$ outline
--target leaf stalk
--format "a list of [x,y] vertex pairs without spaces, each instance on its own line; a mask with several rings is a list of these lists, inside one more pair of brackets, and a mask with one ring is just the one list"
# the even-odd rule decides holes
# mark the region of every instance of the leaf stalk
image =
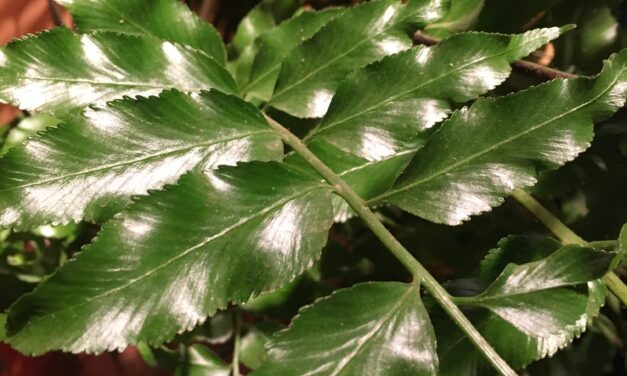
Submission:
[[407,269],[414,276],[414,283],[423,284],[425,288],[454,321],[471,340],[500,374],[508,376],[516,376],[517,374],[482,336],[454,302],[452,297],[448,293],[438,282],[389,231],[370,208],[366,205],[361,197],[334,172],[312,153],[302,141],[279,123],[267,115],[265,115],[271,127],[279,134],[283,141],[297,153],[331,185],[336,193],[344,199],[385,246]]
[[592,241],[587,243],[589,247],[591,247],[595,249],[611,249],[615,248],[618,244],[618,240],[602,240],[598,241]]
[[[530,212],[550,231],[564,244],[578,244],[584,246],[589,246],[591,245],[573,231],[547,209],[530,194],[521,189],[515,189],[512,193],[513,197]],[[627,306],[627,287],[615,273],[609,272],[603,279],[603,281],[613,294],[619,298],[623,305]]]
[[233,313],[233,326],[234,336],[233,355],[231,363],[232,372],[232,376],[240,376],[239,360],[239,356],[241,343],[241,329],[242,321],[241,312],[238,308],[234,308]]

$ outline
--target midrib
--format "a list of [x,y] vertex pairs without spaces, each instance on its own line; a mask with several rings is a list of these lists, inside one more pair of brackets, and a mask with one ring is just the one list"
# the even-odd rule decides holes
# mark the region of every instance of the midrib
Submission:
[[208,244],[214,240],[224,236],[229,232],[233,231],[251,221],[268,213],[290,201],[306,195],[315,190],[327,187],[321,186],[314,186],[306,190],[287,197],[279,201],[273,205],[239,221],[216,234],[207,238],[200,243],[188,248],[174,257],[169,259],[160,265],[136,277],[129,280],[129,282],[100,294],[88,298],[77,304],[66,306],[59,310],[49,313],[45,315],[36,317],[28,322],[26,327],[30,326],[35,322],[39,321],[49,316],[53,316],[63,312],[83,306],[95,300],[100,299],[127,288],[157,272],[158,271],[165,268],[172,263],[186,256],[192,252]]
[[[309,79],[316,74],[332,65],[332,64],[350,54],[358,48],[379,36],[384,34],[395,27],[406,18],[402,18],[395,21],[398,22],[390,22],[387,27],[382,28],[380,32],[372,35],[369,38],[365,39],[358,43],[353,45],[354,46],[333,58],[326,63],[321,65],[317,68],[312,70],[290,85],[286,86],[279,91],[274,93],[273,97],[270,99],[269,103],[282,95],[296,86]],[[392,18],[393,20],[398,14],[398,9],[397,12]],[[342,15],[346,16],[347,12]],[[340,19],[339,18],[334,20],[336,21]],[[328,27],[328,23],[325,27]]]
[[0,192],[7,192],[55,182],[64,179],[107,170],[122,166],[134,164],[140,162],[167,156],[179,153],[200,147],[214,145],[256,135],[265,134],[270,134],[274,135],[273,131],[267,130],[250,132],[237,135],[232,137],[226,138],[188,145],[184,147],[157,153],[145,155],[139,158],[109,164],[73,173],[61,175],[56,177],[16,186],[11,186],[11,188],[0,190]]
[[[333,128],[338,125],[345,123],[353,119],[396,100],[404,96],[420,90],[436,81],[449,76],[465,69],[471,66],[482,62],[486,60],[491,59],[508,54],[532,43],[532,41],[528,41],[527,43],[521,45],[521,47],[508,49],[498,54],[490,55],[461,66],[429,80],[413,88],[400,93],[400,94],[387,98],[380,102],[352,115],[336,121],[324,127],[324,122],[321,123],[321,126],[316,129],[304,139],[308,139],[318,134],[323,133],[328,130]],[[434,99],[442,99],[440,98],[431,98]]]
[[397,189],[391,190],[368,201],[369,205],[373,204],[386,198],[393,195],[404,192],[431,180],[446,174],[460,167],[497,149],[531,133],[582,108],[589,105],[597,100],[611,89],[617,81],[620,74],[617,74],[616,77],[608,87],[590,100],[586,102],[537,125],[495,144],[486,149],[462,159],[446,168],[424,178],[408,184]]

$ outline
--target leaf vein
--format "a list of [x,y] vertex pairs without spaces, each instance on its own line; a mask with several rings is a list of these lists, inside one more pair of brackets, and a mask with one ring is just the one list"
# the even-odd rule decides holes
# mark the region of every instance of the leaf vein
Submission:
[[599,94],[590,100],[565,112],[551,118],[537,125],[527,129],[493,145],[486,149],[471,155],[452,164],[448,167],[443,169],[436,173],[396,189],[393,189],[370,200],[368,200],[368,204],[372,204],[393,195],[406,191],[431,180],[439,177],[448,173],[465,164],[483,156],[503,146],[529,134],[545,126],[585,107],[591,104],[607,93],[614,85],[618,80],[619,75],[617,75],[609,86]]
[[109,164],[90,169],[63,175],[48,179],[30,183],[10,187],[6,189],[0,189],[0,192],[7,192],[30,187],[58,181],[66,178],[78,176],[132,164],[156,158],[170,155],[200,147],[218,144],[257,135],[265,134],[274,135],[274,133],[270,130],[265,130],[261,131],[258,131],[240,134],[232,137],[195,144],[180,148],[143,156],[139,158]]
[[[160,270],[200,248],[255,219],[262,216],[287,203],[293,200],[304,196],[317,189],[325,189],[329,187],[322,185],[316,185],[287,197],[254,214],[244,218],[214,235],[207,237],[201,242],[188,248],[176,256],[138,276],[130,279],[127,283],[94,296],[86,298],[85,300],[77,304],[65,306],[62,308],[46,315],[36,317],[28,321],[24,328],[28,327],[34,323],[47,317],[47,316],[56,314],[83,306],[95,300],[100,299],[127,288],[140,281],[150,276]],[[79,256],[74,262],[81,260]]]

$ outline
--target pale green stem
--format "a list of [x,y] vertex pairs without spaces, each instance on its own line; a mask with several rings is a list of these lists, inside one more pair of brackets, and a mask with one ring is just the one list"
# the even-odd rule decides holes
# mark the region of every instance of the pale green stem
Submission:
[[241,313],[238,308],[234,308],[233,315],[233,322],[234,340],[233,355],[231,365],[232,363],[232,376],[240,376],[239,361],[240,346],[241,332]]
[[627,287],[619,277],[614,273],[610,271],[603,279],[603,281],[610,290],[621,302],[623,306],[627,306]]
[[[513,197],[528,210],[564,244],[576,244],[588,246],[588,243],[569,228],[532,196],[523,190],[517,189],[512,192]],[[610,272],[602,279],[611,292],[619,298],[623,305],[627,306],[627,287],[615,273]]]
[[591,248],[598,249],[611,249],[615,248],[618,244],[618,240],[603,240],[601,241],[592,241],[587,243]]
[[533,197],[522,189],[515,189],[511,195],[528,210],[564,244],[574,244],[587,245],[587,242],[581,238],[549,211]]
[[457,305],[471,305],[476,303],[477,302],[477,298],[473,296],[474,297],[452,297],[453,302]]
[[301,140],[273,119],[266,115],[267,120],[276,132],[281,136],[282,140],[298,154],[313,168],[333,187],[334,191],[344,199],[385,246],[413,275],[415,282],[423,284],[425,288],[478,348],[500,374],[510,376],[517,375],[475,328],[453,301],[451,296],[437,281],[386,228],[379,219],[366,205],[360,196],[351,188],[334,172],[313,154]]

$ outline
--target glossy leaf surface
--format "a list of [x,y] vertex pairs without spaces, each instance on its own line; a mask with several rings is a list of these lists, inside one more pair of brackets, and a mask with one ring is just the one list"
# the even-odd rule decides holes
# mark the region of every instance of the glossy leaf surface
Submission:
[[485,0],[451,0],[450,8],[444,17],[436,22],[429,24],[425,28],[430,35],[441,37],[446,37],[453,33],[470,29],[477,20],[485,3]]
[[261,0],[239,23],[229,47],[238,54],[250,46],[262,35],[270,30],[283,20],[290,17],[300,6],[300,0]]
[[150,189],[157,189],[168,183],[173,183],[183,174],[194,167],[204,170],[227,164],[232,165],[240,161],[281,159],[283,151],[282,144],[260,113],[251,105],[237,98],[216,91],[206,92],[194,97],[175,91],[167,91],[156,97],[121,100],[109,103],[106,107],[91,109],[60,126],[29,140],[24,146],[15,149],[0,161],[0,225],[8,226],[29,227],[39,224],[86,220],[95,221],[106,220],[129,203],[131,195],[144,194]]
[[[162,346],[152,348],[142,341],[136,347],[145,363],[154,369],[159,369],[163,372],[176,376],[229,376],[231,373],[231,365],[222,360],[214,351],[205,344],[196,342],[188,343],[181,343],[175,339],[173,342],[179,345],[174,348]],[[185,333],[178,338],[186,338]],[[202,338],[196,337],[192,337],[196,340],[200,340]]]
[[[498,248],[490,252],[477,271],[469,279],[456,281],[452,285],[454,290],[464,286],[464,295],[476,293],[489,285],[486,290],[474,298],[468,298],[468,304],[477,305],[484,308],[466,311],[472,322],[482,334],[508,362],[513,368],[521,368],[533,361],[553,354],[567,345],[585,330],[590,319],[597,315],[605,297],[605,288],[600,282],[592,282],[606,273],[615,255],[573,245],[561,247],[555,240],[538,236],[512,236],[501,241]],[[438,349],[443,375],[456,375],[462,373],[479,374],[491,369],[482,356],[455,325],[444,317],[436,315],[434,321],[438,338]]]
[[[509,263],[498,278],[479,296],[473,299],[473,304],[487,308],[528,335],[544,337],[557,332],[564,327],[564,323],[573,323],[579,319],[581,309],[573,309],[578,299],[578,294],[569,290],[557,291],[555,288],[586,283],[602,277],[606,274],[615,255],[575,245],[569,245],[561,248],[543,260],[518,266]],[[581,308],[585,310],[587,300],[584,296]]]
[[98,104],[127,95],[155,95],[163,90],[172,88],[192,92],[214,88],[227,93],[235,93],[237,89],[231,75],[212,58],[198,50],[148,37],[103,32],[90,35],[78,35],[65,28],[58,28],[13,42],[0,49],[0,100],[27,110],[38,110],[61,113],[89,105]]
[[[450,114],[450,103],[465,102],[487,92],[505,80],[510,74],[510,63],[526,55],[560,34],[559,28],[533,30],[525,34],[509,36],[499,34],[469,33],[454,36],[433,47],[419,46],[389,57],[357,71],[342,82],[320,126],[312,131],[306,139],[314,152],[338,173],[366,200],[373,198],[388,191],[415,153],[427,140],[431,132],[425,132]],[[344,201],[336,200],[336,220],[345,220],[351,213]]]
[[239,24],[237,29],[229,46],[229,59],[228,68],[235,78],[239,86],[245,85],[248,81],[254,59],[259,50],[259,46],[256,42],[259,37],[276,26],[276,22],[269,9],[267,9],[268,2],[262,2],[250,11],[242,20]]
[[315,12],[304,12],[284,22],[259,39],[259,51],[254,60],[251,71],[249,82],[243,90],[246,94],[265,101],[270,100],[279,73],[279,69],[284,58],[289,54],[292,49],[304,41],[310,38],[333,18],[339,14],[339,9],[330,9],[325,11]]
[[[399,175],[409,162],[413,154],[413,150],[402,152],[388,158],[377,161],[369,161],[365,159],[343,151],[323,140],[312,140],[307,146],[318,158],[335,172],[362,198],[374,197],[389,190]],[[339,196],[333,196],[334,216],[336,222],[343,222],[353,216],[353,211],[345,201]],[[294,166],[314,176],[318,175],[299,155],[291,153],[285,158],[285,163]],[[373,180],[373,176],[378,177]]]
[[479,99],[473,105],[454,114],[416,155],[393,189],[373,201],[392,203],[416,215],[435,222],[456,225],[476,214],[487,211],[499,204],[514,188],[530,186],[536,182],[536,170],[540,168],[555,168],[573,159],[588,147],[593,135],[593,123],[607,118],[624,105],[627,92],[627,75],[625,68],[627,61],[627,49],[608,60],[601,74],[594,79],[580,78],[553,81],[518,93],[494,99]]
[[236,55],[241,56],[245,49],[252,45],[258,37],[270,30],[276,26],[274,17],[263,5],[268,2],[262,2],[253,8],[239,23],[232,40],[229,46],[230,50],[234,51]]
[[231,366],[227,364],[216,354],[207,347],[200,344],[195,344],[188,347],[186,354],[186,362],[177,368],[174,373],[175,376],[229,376],[231,373]]
[[340,82],[348,73],[367,64],[411,47],[412,42],[407,30],[408,25],[404,21],[411,16],[423,15],[423,22],[439,17],[442,4],[440,0],[431,0],[415,1],[409,13],[400,1],[388,0],[376,0],[347,9],[321,29],[317,34],[293,50],[286,58],[282,64],[273,96],[269,102],[272,106],[298,117],[323,117]]
[[557,28],[535,30],[519,35],[508,36],[499,34],[467,33],[454,36],[432,47],[419,46],[384,59],[354,73],[341,83],[319,128],[313,131],[309,138],[322,139],[348,152],[370,160],[377,160],[414,147],[413,142],[416,136],[448,116],[451,102],[462,103],[476,98],[494,88],[505,80],[511,72],[510,63],[527,55],[558,36],[561,31]]
[[418,286],[389,282],[358,284],[351,288],[338,291],[301,310],[288,329],[274,335],[268,345],[268,359],[254,375],[259,376],[265,375],[282,376],[301,374],[306,369],[311,376],[376,375],[436,375],[438,361],[435,352],[435,337],[426,311],[421,301]]
[[[176,185],[140,198],[120,216],[106,224],[96,240],[73,261],[67,262],[61,270],[11,307],[7,322],[8,343],[23,353],[38,354],[54,349],[62,349],[73,352],[97,352],[122,348],[141,341],[151,344],[160,344],[172,338],[176,333],[188,330],[231,302],[241,304],[251,297],[283,286],[312,265],[326,241],[328,230],[332,222],[329,188],[277,162],[243,164],[202,174],[197,172],[184,175]],[[251,175],[256,181],[251,185]]]
[[203,51],[220,63],[224,65],[226,53],[224,45],[219,34],[210,24],[199,17],[180,1],[174,0],[58,0],[57,2],[67,8],[72,15],[76,28],[79,32],[107,31],[145,35],[152,35],[160,39],[190,46]]
[[283,20],[293,14],[297,9],[300,4],[300,0],[262,0],[245,16],[239,24],[237,29],[229,46],[229,62],[228,67],[235,77],[240,87],[244,86],[248,83],[254,59],[259,51],[260,45],[260,37],[275,28]]

